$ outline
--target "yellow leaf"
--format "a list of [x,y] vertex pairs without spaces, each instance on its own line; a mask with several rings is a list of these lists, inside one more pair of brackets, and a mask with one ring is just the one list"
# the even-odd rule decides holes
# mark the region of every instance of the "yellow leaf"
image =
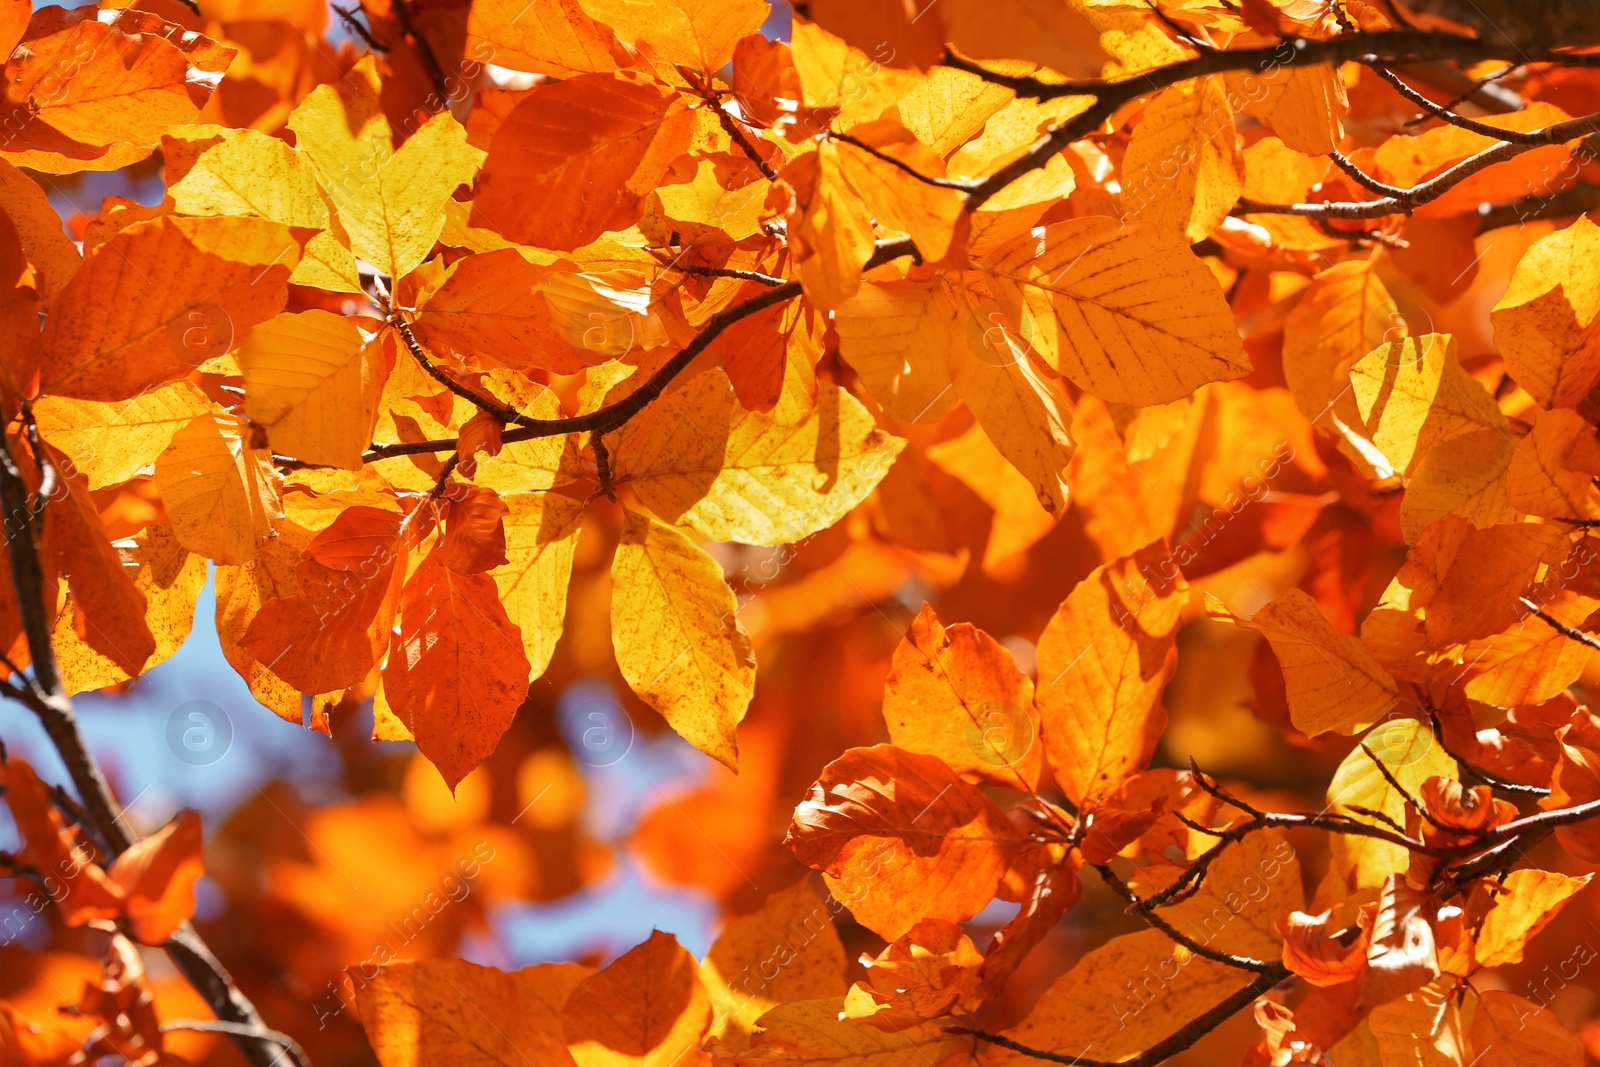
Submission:
[[467,21],[468,55],[484,55],[474,47],[486,44],[496,66],[564,78],[583,73],[607,73],[617,69],[618,42],[610,28],[594,21],[583,10],[578,0],[559,0],[531,5],[525,0],[481,0],[470,8]]
[[1283,327],[1283,376],[1303,414],[1325,433],[1338,434],[1337,425],[1358,426],[1361,418],[1350,390],[1350,366],[1388,340],[1403,336],[1404,320],[1397,317],[1395,304],[1368,258],[1343,261],[1315,275],[1285,319]]
[[562,633],[573,558],[583,506],[578,502],[557,493],[517,493],[500,497],[509,510],[504,519],[507,564],[491,571],[507,614],[520,631],[523,648],[536,679],[544,673]]
[[1426,527],[1454,513],[1480,529],[1519,521],[1523,515],[1510,501],[1508,490],[1509,467],[1517,453],[1517,443],[1498,427],[1486,427],[1465,433],[1451,440],[1448,447],[1432,449],[1422,456],[1407,484],[1400,511],[1401,533],[1408,543],[1414,540]]
[[380,104],[380,85],[374,57],[369,55],[339,81],[316,87],[295,110],[287,124],[296,133],[298,151],[310,161],[349,235],[353,253],[397,281],[423,261],[443,228],[445,205],[459,185],[471,182],[485,154],[467,143],[466,131],[447,110],[434,115],[396,151],[391,147],[391,129]]
[[299,726],[305,721],[300,689],[280,678],[242,646],[242,640],[251,622],[264,604],[272,600],[293,598],[300,592],[295,572],[306,537],[299,545],[291,545],[287,536],[278,535],[264,543],[250,562],[240,565],[217,565],[213,585],[216,598],[215,624],[222,653],[260,702],[282,718]]
[[287,228],[273,221],[239,218],[184,218],[167,216],[131,225],[90,251],[54,303],[45,327],[40,389],[47,394],[110,402],[127,399],[154,385],[189,374],[209,358],[225,353],[249,328],[279,312],[287,298],[286,282],[300,255],[300,244]]
[[[970,348],[958,345],[951,348],[949,373],[952,384],[994,446],[1030,483],[1043,509],[1058,518],[1064,513],[1068,495],[1065,471],[1074,447],[1063,408],[1065,397],[1060,387],[1035,368],[1021,339],[1000,325],[984,332],[997,343]],[[968,307],[969,322],[977,323],[977,309]]]
[[698,978],[696,960],[669,935],[658,930],[648,939],[574,987],[560,1015],[570,1054],[579,1067],[671,1067],[698,1046],[711,1017],[710,997]]
[[1505,489],[1510,505],[1518,510],[1546,518],[1600,519],[1600,487],[1595,486],[1594,477],[1600,474],[1600,443],[1596,442],[1589,424],[1576,412],[1569,409],[1553,409],[1538,414],[1530,433],[1518,441],[1506,475]]
[[1190,243],[1205,239],[1230,212],[1243,190],[1243,160],[1238,150],[1233,114],[1221,75],[1211,75],[1178,84],[1157,94],[1146,108],[1143,119],[1134,127],[1122,164],[1122,193],[1129,219],[1153,222],[1185,236]]
[[1509,436],[1507,420],[1487,390],[1464,370],[1457,359],[1454,337],[1444,334],[1429,334],[1383,344],[1356,362],[1351,369],[1352,391],[1368,436],[1396,472],[1411,474],[1428,451],[1447,441],[1487,427]]
[[805,878],[771,895],[760,910],[730,921],[714,942],[699,968],[700,979],[709,992],[714,1015],[707,1037],[738,1053],[748,1047],[751,1031],[759,1017],[787,1002],[843,996],[847,958],[832,920],[839,904],[831,900],[825,904]]
[[178,430],[212,408],[211,402],[190,382],[176,381],[152,389],[128,401],[110,403],[45,396],[34,405],[35,415],[44,439],[70,457],[73,466],[87,477],[89,490],[125,483],[154,462]]
[[1444,982],[1435,982],[1402,998],[1378,1005],[1370,1014],[1368,1025],[1378,1044],[1382,1067],[1463,1067],[1474,1062],[1459,1001],[1453,988]]
[[1600,332],[1595,323],[1600,310],[1600,227],[1581,214],[1572,224],[1535,242],[1518,262],[1504,296],[1491,311],[1496,346],[1504,357],[1507,372],[1538,402],[1547,407],[1572,407],[1579,404],[1600,379]]
[[1478,967],[1498,967],[1521,962],[1528,942],[1554,919],[1572,896],[1587,885],[1592,875],[1573,876],[1529,868],[1509,872],[1494,897],[1494,904],[1474,934],[1474,954]]
[[732,58],[734,44],[741,38],[758,30],[771,10],[766,0],[611,0],[580,0],[585,11],[593,18],[611,28],[628,44],[647,43],[657,57],[669,64],[680,64],[708,74],[716,72]]
[[753,692],[756,664],[750,641],[737,617],[738,604],[717,562],[677,529],[628,511],[612,566],[611,628],[617,664],[631,688],[692,745],[733,769],[737,763],[736,725],[743,718]]
[[1056,527],[1057,519],[1043,508],[1029,481],[1003,457],[978,425],[974,425],[958,437],[939,442],[927,448],[927,457],[932,463],[962,483],[994,511],[980,567],[987,573],[994,573],[1038,542]]
[[986,255],[974,269],[1003,308],[1028,311],[1034,323],[1030,340],[1047,362],[1082,388],[1107,401],[1144,406],[1176,400],[1208,382],[1237,379],[1251,372],[1232,314],[1213,275],[1179,235],[1150,222],[1124,224],[1107,217],[1086,217],[1048,225],[1038,234],[1026,234]]
[[273,452],[311,463],[359,471],[375,423],[386,370],[380,345],[368,341],[354,319],[319,309],[298,313],[284,313],[252,329],[234,354],[245,379],[245,412],[252,421],[265,427]]
[[[963,195],[959,190],[934,186],[912,175],[908,170],[929,178],[945,178],[945,162],[898,122],[882,120],[853,127],[850,135],[877,150],[878,156],[850,142],[840,142],[838,161],[841,171],[881,226],[910,235],[926,261],[935,262],[946,258],[963,214]],[[880,156],[898,161],[899,167]]]
[[203,125],[171,128],[163,135],[162,152],[166,179],[175,212],[186,215],[259,217],[289,226],[320,231],[307,241],[304,254],[290,277],[290,282],[338,291],[361,292],[354,255],[344,241],[330,230],[331,216],[311,165],[283,140],[257,131]]
[[363,1026],[381,1067],[482,1067],[523,1062],[572,1067],[559,1015],[573,989],[593,973],[591,968],[572,963],[540,964],[509,973],[456,959],[394,962],[377,968],[377,976],[359,983],[358,1003]]
[[1229,86],[1243,102],[1241,110],[1272,131],[1289,148],[1309,156],[1325,156],[1337,148],[1344,135],[1343,117],[1350,104],[1341,71],[1332,64],[1286,64],[1227,76]]
[[[132,583],[145,597],[144,622],[155,641],[154,649],[141,665],[140,673],[168,660],[187,639],[192,626],[197,598],[206,581],[207,561],[179,545],[167,525],[153,525],[140,532],[126,556],[138,566]],[[123,683],[131,676],[115,660],[100,653],[76,635],[71,612],[64,612],[58,619],[53,636],[57,649],[58,666],[70,694]]]
[[1355,734],[1378,720],[1397,701],[1397,684],[1360,639],[1337,631],[1324,617],[1315,600],[1301,589],[1291,588],[1261,608],[1248,621],[1235,617],[1213,597],[1207,597],[1208,611],[1216,618],[1230,618],[1238,625],[1261,632],[1269,642],[1284,676],[1290,715],[1295,727],[1311,737],[1330,731]]
[[899,422],[937,422],[959,399],[952,389],[948,369],[949,354],[959,339],[957,308],[951,301],[949,287],[938,280],[906,281],[864,281],[858,291],[836,309],[834,319],[839,336],[840,355],[860,377],[863,384],[889,416]]
[[[1508,708],[1548,701],[1576,682],[1597,655],[1593,647],[1570,638],[1531,613],[1503,633],[1468,643],[1462,653],[1469,677],[1465,687],[1466,696],[1483,703]],[[1591,615],[1600,608],[1600,600],[1569,589],[1562,589],[1539,605],[1543,612],[1567,627],[1584,630]]]
[[853,190],[844,174],[842,154],[849,149],[837,141],[825,141],[815,152],[799,155],[780,171],[780,183],[793,191],[787,211],[788,233],[796,263],[796,270],[808,296],[820,309],[833,310],[858,291],[862,266],[873,253],[875,239],[869,207]]
[[[1458,772],[1455,760],[1436,743],[1428,726],[1413,719],[1392,719],[1369,732],[1363,741],[1407,793],[1419,796],[1423,782],[1436,776],[1456,780]],[[1332,835],[1330,842],[1332,857],[1327,877],[1317,893],[1313,911],[1339,903],[1355,890],[1380,888],[1391,874],[1407,871],[1410,855],[1404,846],[1366,837]],[[1405,825],[1406,797],[1394,788],[1359,746],[1347,755],[1334,774],[1327,791],[1328,811],[1349,814],[1358,809],[1380,812],[1400,825]]]
[[712,368],[626,425],[615,446],[616,464],[643,503],[668,522],[687,524],[713,540],[775,546],[798,541],[833,524],[877,487],[905,443],[878,428],[869,412],[852,396],[831,383],[819,382],[816,408],[797,425],[784,425],[765,413],[746,410],[738,403],[724,371]]
[[268,452],[250,444],[251,429],[234,416],[215,413],[200,416],[173,435],[170,445],[156,460],[155,482],[177,540],[187,548],[222,565],[248,562],[271,533],[276,520],[282,516],[281,479]]
[[1039,703],[1046,751],[1061,790],[1079,807],[1092,807],[1145,768],[1166,725],[1166,712],[1159,699],[1176,666],[1175,636],[1181,611],[1188,600],[1188,586],[1163,543],[1157,542],[1131,555],[1096,568],[1071,591],[1047,624],[1038,642]]

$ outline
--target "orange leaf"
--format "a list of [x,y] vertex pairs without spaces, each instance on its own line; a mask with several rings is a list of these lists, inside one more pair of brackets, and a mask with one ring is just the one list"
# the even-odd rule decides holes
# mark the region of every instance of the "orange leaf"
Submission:
[[560,1015],[569,1050],[578,1067],[669,1067],[698,1046],[712,1015],[710,999],[697,974],[696,960],[669,934],[655,930],[649,939],[575,987]]
[[159,945],[189,919],[195,904],[194,887],[203,873],[201,823],[199,815],[192,811],[183,811],[159,831],[134,843],[113,862],[108,873],[126,896],[126,912],[134,939],[149,945]]
[[88,253],[55,302],[45,328],[41,388],[49,394],[105,401],[125,400],[160,382],[187,375],[207,359],[225,353],[249,328],[281,311],[287,297],[286,280],[300,256],[300,244],[287,227],[260,219],[163,217],[131,225]]
[[908,751],[937,756],[964,778],[1030,791],[1037,788],[1042,770],[1038,715],[1034,707],[1032,682],[1018,669],[1009,651],[987,634],[966,622],[944,627],[926,602],[896,649],[884,690],[883,713],[892,744]]
[[1179,614],[1188,600],[1187,585],[1164,545],[1158,542],[1095,570],[1074,588],[1047,625],[1038,643],[1039,699],[1045,747],[1060,787],[1077,806],[1091,805],[1113,792],[1148,763],[1167,720],[1159,698],[1176,664],[1175,635]]
[[796,811],[785,843],[802,863],[822,871],[831,892],[850,909],[858,921],[887,939],[901,937],[922,917],[960,922],[976,914],[994,895],[1007,865],[1004,846],[1022,840],[1023,832],[1013,827],[996,805],[937,758],[881,745],[852,749],[827,766]]
[[439,770],[452,789],[493,751],[527,693],[530,671],[517,628],[507,617],[493,580],[484,574],[459,574],[445,567],[440,547],[426,557],[407,582],[401,595],[397,631],[382,676],[387,702],[416,739],[419,749]]

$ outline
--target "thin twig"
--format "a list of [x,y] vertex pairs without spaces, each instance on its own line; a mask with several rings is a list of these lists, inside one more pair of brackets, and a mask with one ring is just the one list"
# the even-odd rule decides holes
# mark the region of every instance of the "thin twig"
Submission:
[[852,146],[890,165],[918,181],[937,188],[956,190],[964,192],[970,189],[973,184],[969,181],[936,177],[923,174],[910,165],[847,133],[829,131],[828,137]]
[[385,54],[390,50],[388,46],[382,44],[375,39],[366,25],[356,17],[356,9],[343,7],[333,3],[332,8],[340,17],[345,26],[365,43],[370,50],[380,53]]
[[[533,419],[516,415],[516,426],[502,434],[502,443],[507,444],[572,433],[599,431],[606,433],[613,432],[662,394],[668,384],[729,327],[748,316],[801,295],[801,282],[789,280],[712,315],[693,340],[630,394],[616,402],[586,414],[559,419]],[[368,463],[390,458],[452,451],[458,446],[455,438],[375,444],[363,454],[363,461]],[[862,267],[865,272],[901,257],[918,255],[915,245],[908,237],[877,242],[874,253]],[[315,469],[320,465],[274,456],[276,464],[284,470]]]
[[1290,972],[1280,964],[1275,963],[1255,979],[1136,1056],[1118,1061],[1104,1061],[1089,1059],[1083,1056],[1036,1049],[1006,1037],[976,1029],[950,1028],[950,1032],[970,1034],[983,1041],[1044,1061],[1086,1067],[1152,1067],[1189,1048],[1278,983],[1290,976]]
[[1368,67],[1406,99],[1421,108],[1427,115],[1445,122],[1450,125],[1504,142],[1526,144],[1536,146],[1551,143],[1546,140],[1540,140],[1538,132],[1528,133],[1505,129],[1460,115],[1448,108],[1436,103],[1412,87],[1382,63],[1369,63]]
[[1402,188],[1385,184],[1362,171],[1351,161],[1336,149],[1327,153],[1334,165],[1361,186],[1379,196],[1399,199],[1406,198],[1408,191]]
[[412,43],[440,98],[440,108],[448,108],[451,95],[445,74],[430,44],[422,34],[418,32],[412,20],[407,0],[393,0],[392,9],[402,34]]
[[429,357],[416,338],[409,323],[397,314],[392,314],[389,321],[396,329],[413,357],[423,370],[452,393],[466,400],[502,423],[515,423],[522,420],[521,414],[511,407],[490,396],[477,393],[438,367]]
[[1552,628],[1562,635],[1596,650],[1600,650],[1600,640],[1585,632],[1560,622],[1541,609],[1532,601],[1524,597],[1519,599],[1522,605]]
[[1107,864],[1093,864],[1107,886],[1130,902],[1129,914],[1138,914],[1152,927],[1162,931],[1167,937],[1194,954],[1235,968],[1262,973],[1270,971],[1276,964],[1244,956],[1231,954],[1193,940],[1173,927],[1154,911],[1138,909],[1141,900],[1136,891],[1119,877]]
[[160,1024],[160,1029],[163,1033],[172,1031],[215,1032],[276,1042],[302,1067],[309,1067],[310,1062],[303,1048],[292,1038],[282,1032],[268,1028],[252,1028],[244,1024],[217,1020],[191,1019],[179,1019]]

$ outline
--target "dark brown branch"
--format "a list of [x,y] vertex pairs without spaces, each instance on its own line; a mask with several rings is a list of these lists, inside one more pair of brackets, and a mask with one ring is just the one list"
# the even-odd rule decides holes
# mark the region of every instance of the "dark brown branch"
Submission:
[[733,268],[722,268],[707,266],[674,264],[669,268],[683,273],[696,276],[729,278],[753,282],[775,288],[786,283],[783,279],[760,272]]
[[[1212,51],[1119,81],[1046,82],[1032,77],[1001,74],[949,53],[943,62],[1009,88],[1020,96],[1043,99],[1085,95],[1095,98],[1087,110],[1053,130],[1029,152],[992,175],[969,186],[967,208],[975,209],[1021,176],[1038,167],[1069,144],[1093,132],[1123,105],[1138,97],[1198,76],[1250,70],[1266,74],[1285,66],[1353,61],[1399,63],[1444,59],[1471,62],[1488,59],[1559,62],[1572,65],[1600,66],[1600,54],[1571,54],[1551,48],[1520,49],[1509,41],[1430,32],[1397,31],[1380,33],[1346,33],[1322,40],[1299,38],[1257,48]],[[1324,217],[1374,217],[1395,212],[1387,210],[1370,215],[1321,212]]]
[[[0,509],[5,519],[5,537],[18,608],[32,663],[34,687],[15,689],[19,699],[34,712],[68,770],[83,806],[86,827],[111,859],[127,849],[135,839],[101,771],[88,752],[76,722],[74,707],[62,684],[51,640],[44,593],[46,585],[26,483],[7,443],[0,440]],[[175,965],[221,1020],[260,1031],[268,1029],[252,1003],[246,998],[189,923],[182,925],[164,946]],[[274,1041],[234,1035],[235,1044],[254,1067],[272,1067],[281,1055]]]
[[392,7],[396,20],[403,35],[412,43],[440,98],[440,108],[448,109],[451,96],[446,76],[430,44],[422,34],[418,32],[412,20],[407,0],[393,0]]
[[450,391],[503,423],[516,423],[523,417],[516,410],[492,397],[477,393],[438,367],[429,357],[416,339],[409,323],[397,315],[392,315],[389,321],[397,330],[414,359],[427,374]]
[[1108,887],[1130,902],[1129,914],[1139,914],[1149,926],[1159,930],[1172,940],[1194,954],[1235,968],[1267,974],[1277,964],[1248,957],[1231,954],[1198,942],[1180,932],[1154,911],[1138,909],[1142,902],[1136,891],[1119,877],[1108,865],[1094,864],[1095,868]]
[[1391,198],[1404,197],[1407,191],[1401,188],[1383,183],[1362,171],[1351,161],[1337,150],[1329,151],[1329,158],[1335,166],[1359,185],[1378,196]]
[[1491,789],[1509,794],[1542,797],[1550,795],[1550,789],[1514,782],[1491,773],[1473,764],[1450,748],[1444,736],[1443,724],[1436,713],[1430,708],[1429,713],[1431,731],[1435,741],[1443,752],[1456,762],[1461,777],[1478,784],[1488,785]]
[[1526,598],[1519,598],[1521,604],[1537,617],[1563,636],[1594,649],[1600,650],[1600,640],[1583,631],[1560,622],[1541,609],[1532,601]]
[[1409,212],[1417,207],[1437,199],[1468,177],[1498,163],[1503,162],[1541,146],[1574,139],[1600,127],[1600,115],[1589,115],[1533,132],[1549,138],[1535,143],[1518,143],[1502,142],[1482,150],[1436,176],[1404,191],[1404,195],[1372,201],[1287,204],[1270,204],[1240,200],[1235,210],[1240,214],[1285,214],[1310,218],[1365,219]]
[[1035,1049],[1003,1036],[973,1029],[955,1028],[952,1032],[971,1034],[983,1041],[1044,1061],[1086,1067],[1152,1067],[1189,1048],[1278,983],[1290,976],[1290,972],[1280,964],[1275,963],[1253,980],[1165,1038],[1133,1057],[1113,1062],[1089,1059],[1083,1056]]
[[1540,138],[1539,132],[1523,132],[1508,130],[1462,116],[1447,108],[1436,103],[1413,88],[1386,66],[1380,63],[1369,63],[1369,68],[1392,87],[1404,98],[1422,108],[1426,114],[1459,128],[1504,142],[1534,145],[1543,145],[1551,143]]
[[[786,281],[710,317],[693,340],[653,374],[639,388],[617,402],[583,415],[547,420],[515,416],[517,425],[503,434],[501,440],[506,444],[578,432],[613,432],[663,393],[667,385],[727,328],[750,315],[800,295],[802,287],[798,281]],[[458,441],[451,438],[411,442],[375,444],[363,455],[364,463],[409,455],[432,454],[455,450]],[[873,256],[862,266],[864,272],[902,257],[918,255],[914,244],[908,237],[878,242]],[[280,469],[314,469],[317,465],[282,457],[274,457]]]
[[935,187],[965,192],[972,188],[973,182],[956,179],[940,178],[923,174],[908,164],[846,133],[829,131],[828,137],[852,146],[897,169],[920,182]]
[[769,181],[776,180],[778,176],[777,171],[744,132],[736,119],[723,108],[717,92],[696,72],[680,66],[679,71],[709,107],[713,109],[723,130],[739,148],[758,168]]
[[378,53],[385,53],[389,52],[389,47],[380,43],[374,38],[366,25],[356,17],[356,9],[342,7],[336,3],[331,6],[348,30],[361,39],[367,46],[371,50]]

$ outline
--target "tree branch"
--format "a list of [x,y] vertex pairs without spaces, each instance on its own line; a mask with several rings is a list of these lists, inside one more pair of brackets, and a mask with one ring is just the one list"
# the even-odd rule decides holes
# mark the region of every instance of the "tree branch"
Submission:
[[1532,601],[1524,597],[1519,600],[1529,611],[1563,636],[1594,649],[1600,650],[1600,640],[1583,631],[1560,622],[1541,609]]
[[1148,910],[1140,910],[1141,897],[1106,864],[1093,864],[1107,886],[1130,902],[1129,912],[1140,915],[1148,925],[1159,930],[1169,938],[1195,955],[1236,968],[1265,974],[1278,964],[1243,956],[1234,955],[1195,941],[1174,928],[1155,912]]
[[1593,114],[1532,132],[1541,139],[1533,142],[1502,142],[1491,146],[1460,162],[1435,177],[1403,191],[1403,195],[1386,197],[1376,201],[1284,204],[1269,204],[1241,199],[1235,209],[1238,214],[1283,214],[1322,219],[1368,219],[1409,212],[1419,206],[1437,199],[1465,179],[1495,164],[1508,160],[1538,147],[1572,140],[1600,128],[1600,114]]
[[396,329],[413,357],[426,373],[454,394],[464,399],[502,423],[516,423],[522,419],[521,413],[490,396],[479,394],[439,368],[429,357],[416,339],[409,323],[396,313],[391,315],[389,321]]
[[[73,704],[62,683],[52,644],[44,594],[46,585],[26,482],[7,442],[0,439],[0,511],[4,514],[6,543],[21,621],[32,661],[34,686],[14,689],[19,699],[34,712],[67,768],[82,803],[86,826],[111,859],[125,850],[136,840],[104,777],[88,751],[77,726]],[[267,1028],[251,1001],[244,995],[190,924],[184,923],[164,946],[174,963],[222,1021],[265,1032]],[[280,1055],[274,1040],[234,1035],[235,1042],[253,1067],[273,1067]],[[40,451],[37,460],[47,464],[49,459]]]
[[449,109],[450,93],[447,79],[430,44],[422,34],[418,32],[412,20],[407,0],[393,0],[392,7],[396,20],[403,35],[412,43],[440,98],[442,109]]
[[[559,419],[533,419],[514,413],[515,428],[506,431],[500,440],[506,444],[577,432],[612,433],[659,396],[674,379],[727,328],[750,315],[801,295],[801,285],[797,280],[782,281],[763,292],[711,316],[692,341],[625,398],[590,413]],[[433,454],[455,450],[458,444],[455,438],[374,444],[362,455],[364,463],[410,455]],[[873,256],[862,266],[864,272],[905,256],[919,255],[910,237],[878,241]],[[320,465],[274,456],[275,463],[284,470],[313,469]]]
[[1165,1038],[1131,1058],[1115,1061],[1101,1061],[1073,1055],[1036,1049],[1000,1035],[973,1029],[957,1028],[952,1032],[972,1034],[981,1040],[1036,1059],[1081,1067],[1152,1067],[1189,1048],[1279,982],[1290,976],[1291,972],[1280,964],[1274,962],[1256,978],[1200,1015],[1195,1017]]
[[[1555,62],[1583,66],[1600,65],[1600,54],[1563,52],[1552,48],[1520,48],[1507,40],[1407,30],[1378,33],[1346,33],[1322,40],[1298,38],[1256,48],[1211,51],[1118,81],[1047,82],[1033,77],[1000,74],[951,53],[942,62],[1013,90],[1020,96],[1044,100],[1075,95],[1093,97],[1095,101],[1082,113],[1053,130],[1029,152],[996,173],[969,186],[967,208],[974,210],[1022,175],[1045,164],[1052,155],[1098,128],[1120,107],[1138,97],[1198,76],[1249,70],[1266,75],[1282,67],[1352,61],[1368,63],[1403,63],[1445,59],[1468,62],[1490,59]],[[1323,212],[1323,217],[1378,217]]]

